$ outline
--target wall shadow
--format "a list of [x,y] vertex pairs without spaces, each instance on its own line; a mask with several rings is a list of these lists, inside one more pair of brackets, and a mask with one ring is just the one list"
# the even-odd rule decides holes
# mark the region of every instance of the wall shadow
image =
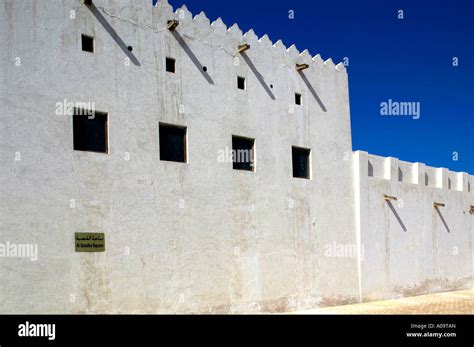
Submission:
[[275,97],[271,90],[260,73],[256,68],[249,58],[245,52],[240,53],[244,60],[250,68],[261,84],[271,99],[275,100]]
[[101,13],[93,3],[90,5],[86,6],[91,12],[98,21],[127,56],[133,63],[135,65],[140,66],[141,64],[132,52],[128,50],[128,47],[115,30]]
[[446,222],[438,207],[436,206],[435,205],[435,209],[441,220],[448,233],[450,233],[451,232],[449,227]]
[[407,229],[393,205],[390,200],[386,200],[387,203],[398,221],[404,232],[407,232]]
[[327,110],[325,106],[314,89],[309,81],[305,75],[303,71],[298,71],[298,72],[305,83],[307,87],[319,105],[324,112],[327,112]]
[[172,30],[171,33],[188,56],[209,84],[214,84],[214,82],[210,76],[205,70],[204,72],[203,66],[195,55],[178,32],[176,30]]

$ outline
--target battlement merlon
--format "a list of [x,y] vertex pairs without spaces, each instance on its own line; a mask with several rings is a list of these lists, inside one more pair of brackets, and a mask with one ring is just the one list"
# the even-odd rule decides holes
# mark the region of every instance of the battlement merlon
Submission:
[[427,166],[423,163],[413,163],[402,161],[397,158],[391,157],[384,157],[370,154],[364,151],[355,151],[355,159],[361,161],[360,167],[367,169],[364,175],[371,178],[387,180],[394,182],[419,185],[429,187],[470,193],[474,195],[474,175],[470,175],[465,172],[457,172],[451,171],[445,168],[438,168]]

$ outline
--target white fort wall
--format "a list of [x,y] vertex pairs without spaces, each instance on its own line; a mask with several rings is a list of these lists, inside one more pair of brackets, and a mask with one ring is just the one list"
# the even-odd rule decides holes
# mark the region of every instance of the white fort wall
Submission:
[[[0,4],[1,73],[0,78],[1,131],[0,142],[0,230],[1,242],[32,243],[38,244],[38,259],[0,258],[0,312],[218,312],[279,311],[359,300],[357,257],[326,257],[327,244],[356,244],[347,72],[343,67],[284,46],[280,40],[273,44],[266,35],[258,39],[252,31],[243,34],[236,25],[227,28],[220,19],[210,23],[203,13],[193,18],[185,8],[174,10],[163,1],[153,9],[149,1],[115,1],[95,0],[91,9],[78,0],[50,1],[4,1]],[[97,110],[108,113],[108,154],[73,151],[72,116],[55,116],[56,102],[94,101]],[[159,160],[158,122],[187,126],[188,136],[188,164]],[[230,147],[232,134],[256,138],[256,172],[233,171],[231,163],[218,162],[218,151]],[[74,247],[74,232],[105,232],[105,253],[76,253]],[[311,180],[292,178],[291,162],[292,145],[311,148]],[[81,52],[81,34],[95,36],[95,54]],[[165,73],[166,56],[177,59],[177,74]],[[295,92],[303,95],[303,104],[289,113]],[[247,78],[247,91],[236,89],[237,74]],[[168,19],[180,19],[175,35],[166,28]],[[245,58],[236,51],[238,44],[251,44]],[[295,70],[295,63],[310,63],[302,75]],[[209,68],[204,75],[201,66]]]
[[[361,300],[372,300],[391,297],[405,296],[459,288],[473,288],[474,265],[473,261],[474,215],[470,211],[474,203],[474,177],[464,173],[452,172],[444,168],[433,168],[421,163],[410,163],[401,161],[396,158],[385,158],[368,154],[358,150],[354,155],[354,173],[356,189],[357,233],[362,256],[360,260],[361,286]],[[385,199],[384,196],[394,197]]]
[[[153,9],[149,1],[117,1],[95,0],[90,8],[78,0],[51,1],[9,0],[0,3],[0,104],[2,108],[0,127],[0,242],[38,244],[38,261],[9,257],[0,257],[0,312],[28,313],[71,312],[273,312],[472,286],[472,256],[473,216],[467,212],[473,202],[474,177],[356,152],[352,156],[347,73],[343,66],[285,45],[247,31],[244,35],[236,25],[228,27],[219,19],[211,23],[203,13],[193,17],[185,7],[174,10],[163,0]],[[108,154],[73,151],[72,116],[56,114],[56,103],[66,101],[95,103],[95,109],[108,113]],[[187,126],[187,164],[159,161],[159,122]],[[234,171],[230,162],[219,162],[219,152],[232,147],[232,134],[255,138],[256,172]],[[75,253],[74,236],[76,232],[105,232],[105,253]],[[311,180],[292,178],[291,145],[311,148]],[[81,34],[95,36],[95,54],[81,51]],[[165,57],[176,58],[177,70],[174,75],[165,71]],[[403,231],[383,195],[398,197],[391,203],[407,230]],[[446,204],[438,208],[450,230],[449,234],[433,206],[433,201]],[[246,77],[246,90],[236,89],[237,76]],[[166,28],[169,19],[180,20],[174,33]],[[251,44],[245,55],[236,52],[239,44]],[[303,105],[294,106],[294,93],[302,93]],[[296,71],[295,64],[309,63],[302,75]],[[421,184],[427,172],[427,186]]]

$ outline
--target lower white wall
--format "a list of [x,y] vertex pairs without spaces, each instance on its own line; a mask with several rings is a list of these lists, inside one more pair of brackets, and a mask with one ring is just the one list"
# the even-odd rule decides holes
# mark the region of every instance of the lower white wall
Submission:
[[[424,164],[400,162],[395,158],[384,158],[370,155],[358,150],[355,154],[355,183],[359,198],[356,205],[361,252],[360,267],[361,299],[365,301],[471,287],[473,283],[473,257],[474,215],[469,212],[470,206],[474,204],[474,194],[467,189],[474,178],[464,173],[452,173],[445,169],[426,168]],[[434,184],[426,185],[425,171],[436,172]],[[385,200],[384,195],[394,196],[396,200]],[[441,203],[446,206],[435,208],[433,203]],[[403,179],[399,174],[399,168],[403,169]]]

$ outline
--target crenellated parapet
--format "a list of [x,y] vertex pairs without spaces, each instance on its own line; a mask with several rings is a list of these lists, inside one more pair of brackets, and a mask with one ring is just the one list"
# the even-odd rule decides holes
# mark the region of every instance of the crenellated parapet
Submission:
[[169,4],[167,0],[159,0],[153,10],[153,16],[158,16],[158,30],[165,30],[167,20],[173,19],[179,21],[179,26],[196,26],[192,30],[200,32],[204,40],[208,35],[212,35],[223,40],[231,40],[249,44],[251,46],[257,46],[261,49],[266,50],[272,50],[272,53],[285,54],[289,55],[292,60],[296,61],[300,64],[312,64],[318,67],[324,67],[341,71],[346,71],[345,67],[343,63],[334,64],[331,58],[324,61],[319,54],[312,56],[307,49],[300,52],[294,44],[288,47],[279,39],[274,44],[267,34],[265,34],[259,38],[255,33],[253,28],[244,33],[235,22],[230,28],[224,23],[220,17],[211,22],[203,11],[194,16],[185,5],[175,9]]
[[437,168],[428,166],[423,163],[412,163],[400,160],[393,157],[385,157],[369,154],[367,152],[357,151],[359,160],[367,162],[367,170],[366,174],[370,178],[388,180],[394,183],[410,184],[462,192],[465,192],[473,194],[474,176],[463,172],[457,172],[451,171],[445,168]]

